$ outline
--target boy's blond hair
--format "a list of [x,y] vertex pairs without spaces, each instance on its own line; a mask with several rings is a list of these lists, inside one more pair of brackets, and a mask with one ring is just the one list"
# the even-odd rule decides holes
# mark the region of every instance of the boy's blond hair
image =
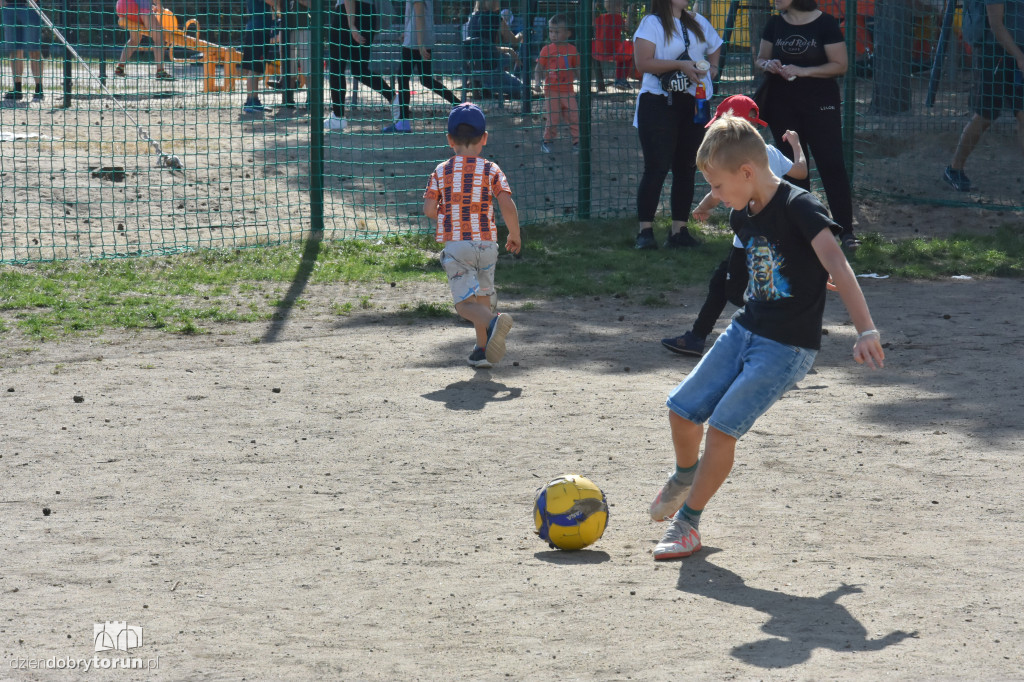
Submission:
[[765,143],[759,132],[745,119],[729,113],[718,117],[709,127],[697,152],[696,165],[702,172],[711,169],[735,172],[743,163],[749,163],[763,169],[768,169],[768,158]]

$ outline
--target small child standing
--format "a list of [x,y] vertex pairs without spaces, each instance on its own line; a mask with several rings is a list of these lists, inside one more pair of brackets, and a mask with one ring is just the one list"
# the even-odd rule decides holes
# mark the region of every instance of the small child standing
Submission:
[[506,313],[492,314],[489,298],[495,293],[494,275],[498,252],[497,237],[493,205],[497,203],[509,232],[505,248],[512,253],[518,253],[521,247],[518,213],[506,177],[496,163],[479,156],[487,142],[486,121],[482,109],[467,102],[456,107],[449,113],[447,142],[456,154],[435,168],[430,178],[424,197],[424,214],[436,223],[435,239],[446,244],[441,257],[458,314],[474,324],[476,343],[468,359],[469,365],[478,368],[489,368],[505,356],[506,337],[513,324],[512,317]]
[[[834,235],[841,230],[815,196],[777,177],[770,170],[764,141],[748,120],[727,114],[710,126],[697,153],[696,162],[716,197],[731,208],[730,226],[745,248],[749,281],[745,306],[689,375],[670,394],[667,401],[676,468],[649,508],[655,522],[675,518],[654,551],[655,560],[686,557],[702,548],[698,527],[702,513],[733,467],[736,443],[763,413],[808,373],[820,347],[827,281],[831,277],[858,333],[853,349],[854,361],[882,368],[884,352],[861,289]],[[702,440],[705,452],[698,460]]]
[[569,33],[566,16],[557,13],[549,21],[549,37],[551,42],[541,50],[537,62],[535,77],[538,82],[543,82],[546,106],[546,123],[544,128],[541,149],[544,153],[551,153],[550,145],[557,136],[557,127],[562,121],[568,125],[574,152],[578,152],[579,132],[579,117],[574,85],[574,81],[578,78],[579,56],[575,47],[568,42]]
[[[743,304],[743,291],[748,283],[743,245],[734,235],[732,251],[717,267],[711,277],[707,296],[691,329],[680,336],[661,339],[662,346],[675,353],[699,356],[703,354],[707,338],[724,309],[727,302],[731,302],[741,308]],[[778,177],[786,176],[795,180],[805,179],[808,175],[807,163],[797,133],[789,129],[782,138],[789,143],[793,151],[792,161],[770,143],[766,145],[770,170]],[[759,118],[759,109],[751,98],[741,95],[734,95],[724,99],[717,108],[715,117],[711,119],[706,127],[710,127],[719,117],[729,114],[748,120],[754,124],[766,127],[766,123]],[[706,221],[711,211],[721,202],[709,191],[692,213],[695,220]]]
[[614,64],[614,86],[621,89],[629,88],[628,77],[631,66],[630,61],[623,58],[621,47],[625,30],[625,20],[623,16],[622,0],[604,0],[605,11],[594,18],[594,39],[592,43],[592,53],[598,93],[607,90],[602,69],[602,62]]

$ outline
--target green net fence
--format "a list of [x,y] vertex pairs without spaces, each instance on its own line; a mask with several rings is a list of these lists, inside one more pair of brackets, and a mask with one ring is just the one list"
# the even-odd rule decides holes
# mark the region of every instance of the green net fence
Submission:
[[[531,0],[481,2],[482,25],[469,2],[410,3],[382,0],[337,5],[331,0],[232,0],[170,0],[149,10],[147,1],[6,0],[0,117],[0,262],[135,256],[206,248],[241,247],[299,240],[322,228],[324,238],[370,238],[431,229],[422,212],[424,186],[433,167],[450,155],[444,128],[452,101],[473,100],[487,112],[489,136],[485,154],[504,168],[524,222],[634,215],[643,159],[632,123],[639,86],[630,55],[632,33],[649,7],[620,0],[599,0],[596,4]],[[826,0],[819,7],[842,20],[851,67],[843,82],[844,150],[855,189],[905,200],[1024,209],[1020,145],[1014,140],[1014,117],[1004,111],[966,162],[972,191],[956,193],[942,177],[975,106],[970,98],[983,63],[964,28],[963,9],[953,0],[882,3]],[[758,0],[703,0],[696,6],[725,40],[713,105],[726,94],[752,94],[759,83],[753,60],[772,7]],[[573,147],[574,130],[564,123],[543,150],[546,102],[537,74],[538,56],[550,39],[548,23],[553,15],[565,16],[569,42],[579,55],[574,100],[578,108],[579,144]],[[403,46],[408,21],[415,31],[432,30],[429,62],[416,46]],[[14,73],[21,73],[21,92],[11,88]]]

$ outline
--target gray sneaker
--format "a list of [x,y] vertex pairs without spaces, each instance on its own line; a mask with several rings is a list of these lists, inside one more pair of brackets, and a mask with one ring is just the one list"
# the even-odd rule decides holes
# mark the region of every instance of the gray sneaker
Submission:
[[650,515],[652,520],[658,522],[669,520],[681,509],[692,485],[684,485],[676,481],[673,473],[650,506]]
[[676,518],[654,550],[653,555],[655,560],[662,560],[688,557],[702,548],[700,535],[698,531],[683,520]]

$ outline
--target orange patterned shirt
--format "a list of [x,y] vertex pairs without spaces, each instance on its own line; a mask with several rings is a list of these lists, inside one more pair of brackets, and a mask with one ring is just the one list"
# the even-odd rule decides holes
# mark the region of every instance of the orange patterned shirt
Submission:
[[423,198],[438,200],[438,213],[435,237],[437,242],[458,241],[497,241],[497,233],[494,221],[494,201],[501,192],[511,192],[507,179],[497,164],[484,158],[456,155],[436,167],[431,176]]

